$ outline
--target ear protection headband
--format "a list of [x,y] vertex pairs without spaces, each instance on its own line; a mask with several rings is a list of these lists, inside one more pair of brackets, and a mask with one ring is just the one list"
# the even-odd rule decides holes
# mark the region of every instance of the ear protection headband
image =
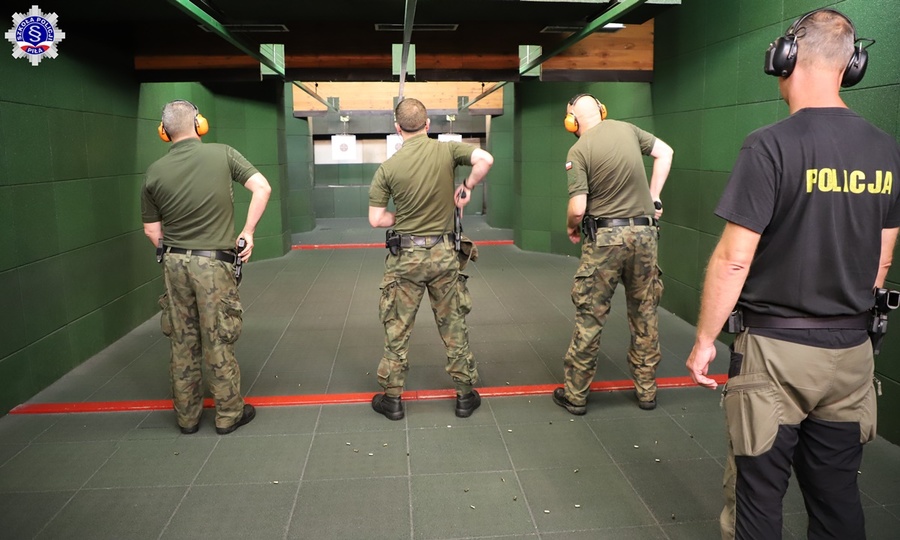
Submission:
[[[597,104],[601,115],[601,119],[605,120],[607,116],[607,110],[604,104],[601,103],[597,98],[590,94],[584,93],[574,96],[568,103],[569,106],[573,106],[577,101],[579,99],[586,96],[593,98]],[[564,123],[565,129],[570,132],[573,133],[577,132],[579,125],[576,116],[571,111],[565,116]]]
[[[789,77],[796,65],[798,46],[798,32],[803,28],[802,23],[812,15],[821,11],[830,11],[836,13],[847,21],[853,31],[854,51],[843,74],[841,83],[841,87],[849,87],[853,86],[861,81],[866,71],[868,56],[866,48],[874,43],[874,39],[858,38],[852,21],[842,13],[832,9],[819,9],[804,14],[791,25],[783,36],[778,38],[770,44],[765,54],[765,63],[764,70],[766,74],[781,77]],[[860,41],[868,42],[865,46]]]
[[[189,104],[195,110],[194,124],[195,132],[201,137],[209,132],[209,123],[199,112],[198,108],[192,103],[186,100],[177,100],[174,102],[180,102]],[[161,121],[158,127],[158,133],[160,138],[165,142],[170,142],[171,140],[166,131],[162,121]]]

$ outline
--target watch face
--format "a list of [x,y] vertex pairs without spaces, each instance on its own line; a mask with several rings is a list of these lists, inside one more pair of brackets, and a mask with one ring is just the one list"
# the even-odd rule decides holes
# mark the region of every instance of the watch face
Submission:
[[662,208],[662,202],[658,200],[656,201],[654,201],[654,206],[656,210],[661,210]]

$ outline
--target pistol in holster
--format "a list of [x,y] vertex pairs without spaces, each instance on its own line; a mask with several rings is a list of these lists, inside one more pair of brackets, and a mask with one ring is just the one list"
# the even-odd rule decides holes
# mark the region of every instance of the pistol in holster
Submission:
[[880,353],[880,348],[887,330],[889,312],[900,307],[900,291],[877,288],[873,291],[875,298],[875,303],[870,312],[868,332],[873,345],[873,351],[876,355]]
[[246,247],[246,240],[242,237],[240,237],[237,242],[237,248],[235,251],[235,256],[236,256],[234,268],[234,273],[237,283],[240,284],[242,277],[242,269],[243,261],[240,256],[240,252]]
[[596,220],[593,216],[589,215],[585,215],[582,220],[581,224],[581,228],[582,232],[591,242],[595,242],[597,237],[597,224]]
[[156,260],[158,264],[161,264],[163,260],[164,254],[164,249],[163,240],[159,239],[156,250]]
[[386,232],[386,239],[385,246],[389,251],[391,255],[395,256],[399,255],[401,246],[401,239],[400,235],[396,233],[393,229],[388,229]]
[[735,308],[729,315],[723,327],[722,331],[731,334],[739,334],[744,330],[743,319],[743,314],[741,308]]
[[455,208],[454,225],[454,236],[455,250],[458,254],[461,250],[461,238],[463,230],[461,218],[461,212],[459,208]]

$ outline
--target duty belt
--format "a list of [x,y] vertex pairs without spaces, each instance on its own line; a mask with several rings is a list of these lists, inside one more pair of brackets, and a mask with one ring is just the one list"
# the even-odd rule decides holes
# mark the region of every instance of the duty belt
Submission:
[[165,246],[165,253],[192,255],[202,257],[211,258],[232,264],[235,264],[237,260],[237,256],[235,252],[231,250],[196,250]]
[[636,226],[644,226],[657,225],[658,221],[655,218],[646,216],[639,216],[641,217],[623,218],[594,218],[598,228],[599,227]]
[[430,248],[441,242],[446,238],[453,242],[454,238],[452,232],[447,234],[432,236],[406,235],[400,235],[400,247],[403,248],[419,247]]
[[867,312],[855,315],[824,317],[782,317],[760,314],[744,310],[742,314],[744,327],[772,328],[781,329],[861,329],[868,329],[869,314]]

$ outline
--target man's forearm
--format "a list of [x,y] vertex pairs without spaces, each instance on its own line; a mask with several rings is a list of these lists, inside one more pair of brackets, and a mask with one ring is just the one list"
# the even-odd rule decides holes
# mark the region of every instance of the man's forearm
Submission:
[[728,260],[720,245],[712,255],[706,273],[701,299],[701,305],[697,329],[697,341],[705,345],[711,344],[717,338],[729,316],[737,304],[740,294],[749,272],[749,265],[736,264]]
[[243,230],[253,234],[266,208],[269,196],[267,193],[253,193],[249,206],[246,221]]

